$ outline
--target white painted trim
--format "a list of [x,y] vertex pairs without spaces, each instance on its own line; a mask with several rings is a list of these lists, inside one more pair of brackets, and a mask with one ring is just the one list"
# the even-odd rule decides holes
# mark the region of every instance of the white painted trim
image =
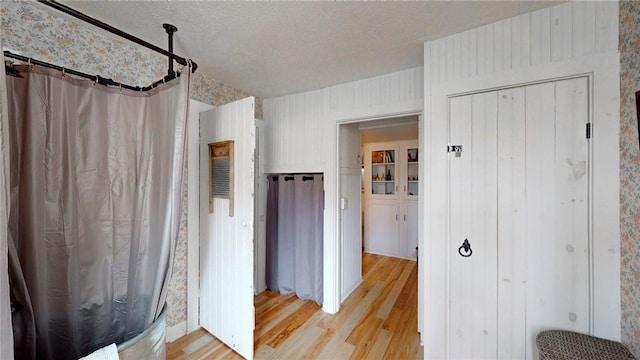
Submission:
[[187,159],[188,165],[187,184],[188,188],[187,197],[187,304],[187,320],[185,323],[185,331],[191,332],[199,327],[199,200],[199,116],[200,112],[213,108],[214,106],[195,100],[190,100],[189,105],[189,110],[187,140]]
[[356,122],[366,120],[371,120],[395,117],[417,115],[422,112],[423,103],[421,99],[412,99],[392,104],[383,104],[364,109],[359,109],[332,114],[331,119],[339,123],[350,122]]
[[173,326],[170,326],[166,327],[166,335],[165,342],[168,343],[172,342],[183,336],[187,334],[187,322],[183,321]]
[[362,276],[359,281],[348,291],[346,292],[344,296],[342,296],[341,301],[342,302],[347,299],[352,292],[360,286],[363,282]]
[[[419,136],[418,141],[418,147],[421,149],[427,149],[422,147],[421,136],[425,133],[421,130],[424,126],[424,119],[422,107],[422,103],[414,101],[408,101],[409,106],[403,109],[396,106],[390,106],[385,110],[377,108],[360,110],[371,116],[359,116],[351,118],[346,117],[341,119],[336,120],[334,136],[335,161],[333,165],[337,174],[337,178],[335,188],[335,210],[336,224],[340,224],[340,167],[339,140],[340,126],[388,118],[401,117],[418,115]],[[342,228],[335,226],[335,239],[336,247],[340,250]],[[421,232],[422,222],[419,220],[418,239],[418,243],[419,251],[423,247],[424,239]],[[420,216],[421,206],[423,199],[422,188],[420,188],[418,199],[418,216]],[[418,295],[418,313],[421,314],[421,308],[425,300]],[[346,299],[359,285],[361,281],[356,286],[340,299],[340,303]],[[341,283],[336,281],[335,288],[336,294],[341,294]],[[337,275],[340,280],[341,276],[341,268]],[[337,257],[338,261],[341,262],[341,257]],[[421,327],[419,322],[418,327],[420,332]],[[419,271],[419,284],[421,275]],[[424,166],[419,162],[419,167]],[[362,224],[363,219],[361,218],[360,225]],[[418,185],[422,186],[422,181]],[[339,303],[337,308],[339,310]],[[418,293],[420,289],[419,285]]]
[[266,144],[265,128],[268,124],[260,119],[255,119],[257,144],[256,149],[256,158],[255,162],[256,182],[254,190],[255,198],[255,211],[257,216],[254,219],[255,224],[254,235],[254,294],[257,295],[267,289],[266,278],[266,215],[268,184],[266,176],[264,172],[265,162]]

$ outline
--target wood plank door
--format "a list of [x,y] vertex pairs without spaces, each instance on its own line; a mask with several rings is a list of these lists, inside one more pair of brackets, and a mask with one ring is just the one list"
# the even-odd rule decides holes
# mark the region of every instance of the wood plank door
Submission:
[[[253,334],[255,322],[253,281],[254,263],[254,161],[255,143],[254,98],[251,97],[201,113],[200,120],[200,310],[200,325],[246,359],[252,359],[254,343]],[[230,188],[233,200],[213,197],[213,212],[210,212],[209,194],[211,185],[209,143],[233,140],[233,158],[230,167],[233,174]]]
[[[526,306],[526,359],[535,359],[535,337],[539,331],[555,327],[585,333],[591,332],[590,291],[589,202],[588,189],[589,173],[588,141],[585,127],[589,117],[588,78],[575,79],[537,85],[527,87],[527,105],[526,186],[527,203],[525,239],[527,259],[526,275],[527,279]],[[535,104],[550,104],[543,107]]]
[[[590,295],[588,169],[588,142],[585,129],[589,120],[588,81],[586,77],[551,82],[450,98],[450,145],[462,145],[462,152],[449,154],[450,179],[449,322],[449,355],[455,359],[470,358],[535,359],[535,337],[542,330],[556,328],[588,333],[590,329]],[[470,252],[461,247],[466,239],[471,249],[471,256],[463,257]]]
[[[497,301],[496,275],[497,221],[497,181],[496,177],[497,165],[496,151],[497,145],[497,93],[484,93],[475,95],[453,98],[450,102],[450,145],[462,145],[462,152],[450,152],[450,239],[451,243],[450,266],[451,281],[450,294],[450,359],[495,359],[497,338],[497,309],[495,305]],[[470,252],[464,248],[465,240],[470,246]]]

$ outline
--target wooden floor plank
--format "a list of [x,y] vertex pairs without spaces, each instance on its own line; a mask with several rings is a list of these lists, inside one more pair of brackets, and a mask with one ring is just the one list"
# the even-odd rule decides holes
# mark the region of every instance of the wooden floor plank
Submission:
[[[305,301],[298,311],[295,312],[288,316],[259,339],[255,339],[259,343],[264,343],[274,348],[275,348],[295,332],[299,328],[315,313],[320,309],[319,305],[311,301]],[[267,338],[267,342],[263,340]]]
[[[342,304],[339,312],[335,314],[324,313],[320,306],[310,301],[303,301],[292,295],[282,295],[268,290],[255,296],[256,324],[254,333],[255,347],[254,359],[423,359],[423,352],[417,330],[417,264],[413,261],[363,253],[363,281]],[[234,360],[243,358],[230,348],[201,328],[166,345],[168,360],[192,360],[213,359]]]
[[[392,338],[392,333],[382,328],[377,334],[372,346],[368,354],[367,360],[372,360],[383,359],[386,351]],[[354,357],[351,358],[355,359]]]
[[396,303],[408,279],[411,274],[415,269],[415,264],[407,263],[402,272],[399,278],[394,282],[393,287],[388,297],[387,297],[377,313],[377,316],[382,319],[387,319],[390,312]]
[[270,331],[298,311],[305,303],[305,301],[301,300],[294,296],[292,297],[288,297],[278,305],[283,305],[285,307],[277,306],[278,311],[270,312],[265,316],[256,316],[256,318],[261,317],[260,322],[256,322],[256,326],[254,330],[254,340],[256,343],[256,347],[261,345],[269,339],[264,337]]

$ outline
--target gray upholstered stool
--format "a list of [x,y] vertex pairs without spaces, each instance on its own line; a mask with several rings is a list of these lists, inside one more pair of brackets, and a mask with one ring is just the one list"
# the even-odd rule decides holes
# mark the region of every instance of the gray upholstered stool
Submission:
[[564,360],[585,359],[596,360],[635,359],[633,355],[621,344],[617,342],[574,332],[561,330],[547,330],[539,333],[536,340],[536,344],[540,355],[540,360]]

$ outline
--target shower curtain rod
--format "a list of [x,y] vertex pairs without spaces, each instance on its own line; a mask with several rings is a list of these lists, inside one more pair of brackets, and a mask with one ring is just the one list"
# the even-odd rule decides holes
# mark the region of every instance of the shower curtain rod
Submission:
[[[143,87],[124,84],[115,81],[109,78],[105,78],[98,75],[92,75],[59,66],[54,64],[48,63],[10,52],[11,51],[4,51],[4,56],[25,62],[29,64],[37,65],[57,70],[69,74],[92,80],[99,84],[118,87],[136,91],[147,91],[153,89],[159,84],[164,82],[168,79],[164,78],[155,82],[149,86]],[[5,69],[7,76],[22,77],[19,72],[9,66],[5,65]]]
[[[37,0],[41,3],[64,13],[72,16],[119,36],[145,47],[168,57],[176,61],[183,66],[187,66],[189,61],[191,61],[192,67],[192,72],[195,72],[198,66],[193,60],[188,60],[171,52],[172,48],[168,51],[141,39],[94,18],[80,12],[74,9],[53,0]],[[175,27],[169,28],[165,26],[167,33],[171,34],[177,30]],[[170,37],[170,47],[172,42]]]
[[[35,59],[8,51],[4,51],[4,56],[23,61],[28,63],[50,68],[80,77],[92,80],[99,84],[118,87],[136,91],[146,91],[154,88],[161,83],[169,81],[179,76],[179,74],[173,71],[173,59],[179,63],[186,66],[191,63],[192,72],[195,72],[197,65],[193,60],[188,60],[172,53],[173,49],[173,33],[178,29],[170,24],[162,24],[168,35],[168,41],[169,51],[165,50],[127,33],[57,2],[53,0],[37,0],[41,3],[86,22],[101,28],[126,39],[162,54],[168,57],[168,71],[165,77],[145,87],[128,85],[97,75],[92,75]],[[22,77],[14,68],[5,65],[5,70],[7,75],[11,76]]]

